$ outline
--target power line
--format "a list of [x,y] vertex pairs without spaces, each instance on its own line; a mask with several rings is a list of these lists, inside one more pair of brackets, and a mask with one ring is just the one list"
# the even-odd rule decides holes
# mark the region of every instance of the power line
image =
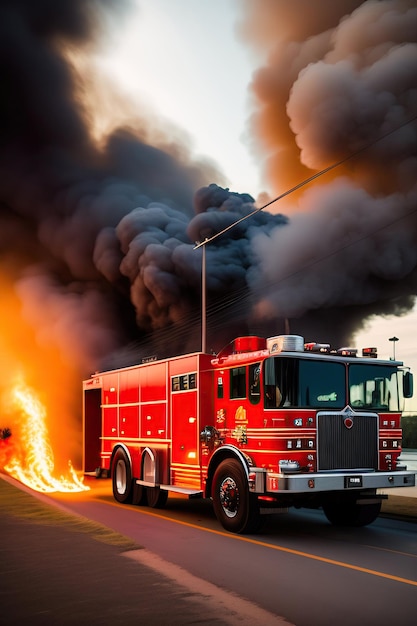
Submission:
[[[226,318],[230,316],[230,307],[236,315],[247,311],[247,299],[257,296],[263,290],[269,286],[276,285],[293,277],[311,267],[329,258],[383,230],[417,212],[417,208],[409,212],[392,220],[369,233],[365,234],[341,247],[326,253],[285,276],[281,277],[278,281],[274,279],[263,281],[262,286],[252,286],[248,295],[248,286],[246,282],[240,287],[234,290],[232,295],[220,298],[213,304],[208,304],[207,313],[211,333],[221,329]],[[268,207],[364,152],[374,145],[416,120],[417,115],[363,146],[354,152],[307,178],[257,209],[244,216],[217,233],[201,242],[196,243],[194,250],[198,249],[223,235],[244,221],[254,216]],[[156,342],[161,343],[180,342],[186,335],[187,330],[183,328],[201,324],[200,313],[193,311],[180,316],[165,328],[151,330],[148,336],[149,340],[144,339],[134,342],[127,347],[127,352],[131,354],[139,348],[153,343],[152,337],[158,336]]]
[[278,201],[291,194],[320,177],[332,170],[336,168],[365,151],[377,143],[416,120],[417,116],[414,117],[368,143],[357,150],[347,155],[347,156],[314,174],[281,194],[255,210],[239,219],[222,230],[201,242],[196,242],[194,249],[198,249],[216,239],[244,221],[252,217]]

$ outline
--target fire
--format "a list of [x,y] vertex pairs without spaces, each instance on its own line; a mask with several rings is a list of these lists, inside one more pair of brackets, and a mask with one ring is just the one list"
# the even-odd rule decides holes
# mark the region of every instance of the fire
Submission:
[[34,490],[42,492],[77,492],[89,489],[77,475],[69,461],[68,477],[55,478],[53,474],[54,470],[54,456],[50,443],[46,423],[47,412],[35,391],[25,384],[24,380],[20,380],[12,387],[10,400],[14,409],[20,416],[19,425],[19,443],[8,462],[4,468],[10,475]]
[[[79,402],[80,371],[74,353],[70,355],[57,344],[53,337],[45,336],[43,325],[30,323],[24,313],[21,299],[17,295],[14,283],[0,272],[0,291],[2,295],[0,316],[0,469],[35,490],[43,492],[74,492],[87,490],[68,459],[73,459],[76,468],[81,461],[81,432]],[[45,325],[50,328],[52,324],[46,308],[43,316]]]

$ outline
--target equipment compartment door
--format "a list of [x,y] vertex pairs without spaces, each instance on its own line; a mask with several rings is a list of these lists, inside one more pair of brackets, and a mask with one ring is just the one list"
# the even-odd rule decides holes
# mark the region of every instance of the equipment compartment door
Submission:
[[101,418],[101,388],[84,390],[84,408],[83,447],[83,471],[86,473],[95,471],[100,465],[100,461],[101,431],[102,427]]
[[197,390],[194,389],[172,394],[171,401],[172,437],[172,463],[179,463],[187,465],[197,465],[199,462],[199,438],[197,414]]

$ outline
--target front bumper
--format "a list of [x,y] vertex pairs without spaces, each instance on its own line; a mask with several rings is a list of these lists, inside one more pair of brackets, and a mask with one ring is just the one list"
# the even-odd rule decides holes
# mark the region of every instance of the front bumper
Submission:
[[404,487],[414,487],[416,483],[416,473],[409,471],[381,472],[353,472],[345,471],[341,472],[327,472],[300,474],[266,473],[265,480],[265,491],[272,494],[285,493],[304,493],[336,491],[351,491],[357,489],[380,489]]

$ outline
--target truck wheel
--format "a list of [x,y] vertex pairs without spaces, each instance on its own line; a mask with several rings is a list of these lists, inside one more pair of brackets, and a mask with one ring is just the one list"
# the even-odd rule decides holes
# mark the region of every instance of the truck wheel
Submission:
[[327,518],[333,525],[342,526],[360,527],[368,525],[374,522],[380,513],[381,507],[381,502],[369,504],[358,504],[356,500],[351,498],[345,498],[345,499],[333,502],[328,502],[323,504],[323,510]]
[[140,506],[146,505],[147,502],[146,497],[146,488],[141,485],[136,484],[135,480],[133,480],[132,491],[132,504]]
[[236,459],[227,459],[220,464],[214,474],[212,495],[214,510],[217,518],[224,528],[230,532],[241,533],[253,533],[260,529],[261,523],[261,516],[259,510],[259,506],[254,495],[249,493],[247,481],[241,464]]
[[114,497],[118,502],[125,503],[132,503],[133,489],[131,469],[129,460],[125,452],[119,448],[115,453],[112,464],[112,484]]
[[168,494],[167,490],[160,489],[160,487],[149,487],[145,489],[147,498],[148,506],[152,508],[163,508],[167,502]]

